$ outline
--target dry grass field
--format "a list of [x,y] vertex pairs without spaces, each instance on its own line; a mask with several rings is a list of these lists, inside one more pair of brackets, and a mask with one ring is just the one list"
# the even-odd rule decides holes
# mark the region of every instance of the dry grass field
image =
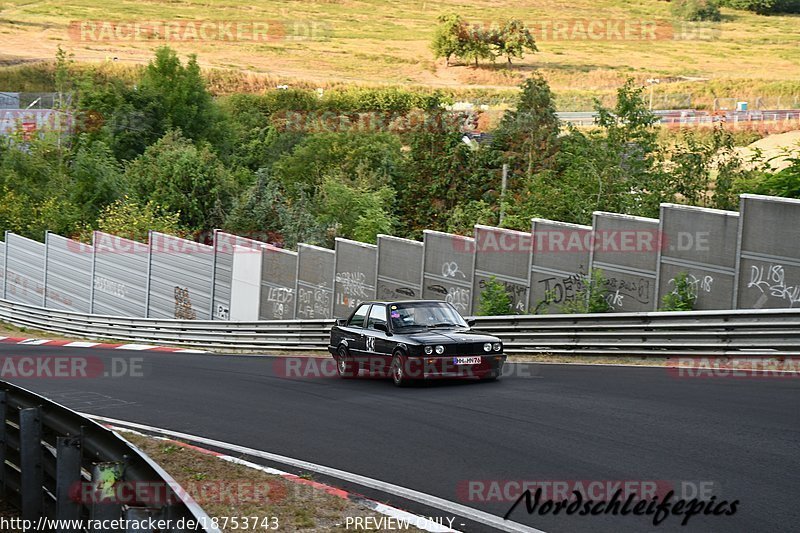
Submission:
[[[140,65],[149,60],[156,45],[166,42],[182,53],[196,53],[203,67],[235,71],[219,89],[237,90],[236,84],[259,87],[259,83],[327,86],[338,83],[416,85],[461,90],[467,88],[496,91],[515,86],[533,69],[541,69],[560,98],[563,108],[585,108],[591,97],[609,95],[627,77],[662,80],[655,90],[657,106],[665,107],[689,94],[705,105],[715,97],[772,98],[767,107],[800,105],[800,16],[762,16],[723,8],[723,21],[707,27],[672,22],[668,2],[657,0],[497,0],[393,1],[381,0],[118,0],[109,3],[95,0],[3,0],[0,4],[0,64],[10,65],[52,59],[59,44],[81,62],[115,61],[120,66]],[[540,51],[506,69],[504,60],[480,68],[458,65],[446,68],[443,61],[436,61],[428,46],[439,14],[456,11],[472,22],[490,26],[510,17],[520,18],[534,29]],[[222,39],[193,33],[189,27],[204,20],[230,24],[234,33]],[[156,37],[145,35],[155,26],[165,31]],[[130,24],[146,29],[133,38]],[[179,28],[164,39],[170,23]]]

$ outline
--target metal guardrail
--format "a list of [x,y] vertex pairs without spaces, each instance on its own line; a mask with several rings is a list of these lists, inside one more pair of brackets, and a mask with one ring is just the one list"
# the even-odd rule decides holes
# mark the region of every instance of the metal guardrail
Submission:
[[[549,353],[553,354],[651,356],[666,357],[692,355],[786,356],[800,354],[800,309],[709,311],[477,317],[477,328],[495,334],[504,341],[508,354]],[[77,337],[158,344],[224,351],[263,352],[273,350],[326,351],[332,319],[241,322],[209,321],[115,317],[52,310],[0,299],[0,319],[13,324]]]
[[658,356],[662,357],[720,355],[753,356],[787,356],[800,354],[800,310],[786,309],[767,310],[743,310],[590,314],[586,315],[554,315],[491,317],[479,317],[477,327],[503,338],[508,353],[538,353],[617,356]]
[[173,478],[147,456],[111,430],[65,407],[27,390],[0,380],[0,466],[0,498],[20,510],[22,519],[31,521],[40,530],[52,530],[55,526],[57,533],[86,531],[72,522],[71,528],[64,522],[47,524],[44,520],[73,521],[82,520],[85,525],[106,523],[102,531],[126,531],[109,526],[121,527],[128,520],[140,525],[150,519],[170,524],[170,529],[135,529],[143,532],[166,531],[173,532],[204,531],[208,533],[220,533],[206,513],[184,492]]

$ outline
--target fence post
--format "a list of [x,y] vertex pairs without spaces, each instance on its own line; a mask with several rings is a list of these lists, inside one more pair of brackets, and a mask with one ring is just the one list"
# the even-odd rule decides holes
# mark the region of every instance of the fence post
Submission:
[[216,320],[216,309],[215,305],[216,287],[217,257],[217,247],[218,229],[214,229],[213,231],[212,265],[210,299],[211,303],[210,308],[210,320]]
[[[99,525],[104,521],[120,521],[122,505],[117,496],[117,483],[122,480],[123,464],[119,462],[96,463],[92,469],[91,510],[90,514],[93,524]],[[110,531],[121,532],[123,529],[96,528],[89,533],[106,533]]]
[[144,317],[149,318],[150,295],[151,281],[152,256],[153,250],[152,243],[152,239],[153,231],[149,229],[148,234],[148,247],[147,266],[146,270],[147,274],[145,290],[145,312]]
[[46,229],[45,234],[44,245],[45,243],[44,252],[44,258],[43,281],[43,288],[42,303],[42,307],[47,308],[47,294],[48,272],[49,241],[50,231]]
[[41,442],[42,432],[40,407],[21,409],[20,414],[20,443],[21,497],[22,519],[36,521],[42,514],[43,495],[42,490],[43,479],[42,458],[42,447]]
[[4,234],[4,244],[3,279],[3,299],[7,299],[7,286],[8,270],[7,266],[8,262],[8,238],[10,233],[7,229]]
[[[56,519],[64,521],[78,520],[80,516],[80,498],[84,494],[80,487],[81,479],[81,437],[57,437],[56,471]],[[62,525],[56,533],[72,533],[78,530]],[[79,499],[72,498],[70,493],[74,487],[78,488]]]
[[94,304],[95,282],[96,263],[97,253],[97,232],[96,230],[92,232],[92,258],[91,273],[89,303],[89,314],[94,314]]

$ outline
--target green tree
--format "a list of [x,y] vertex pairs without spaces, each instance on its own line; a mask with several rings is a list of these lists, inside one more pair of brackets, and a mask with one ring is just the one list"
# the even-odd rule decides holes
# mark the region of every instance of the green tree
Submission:
[[67,162],[66,151],[59,139],[53,136],[36,137],[26,140],[18,135],[14,138],[4,139],[5,148],[0,163],[0,186],[4,186],[20,194],[30,197],[34,202],[38,202],[52,195],[63,192],[67,187]]
[[447,221],[446,231],[457,234],[471,236],[474,232],[474,224],[493,225],[497,225],[498,221],[498,216],[496,210],[487,202],[483,200],[472,200],[468,202],[457,204],[453,209]]
[[224,228],[233,233],[244,235],[253,235],[255,239],[282,245],[287,248],[293,248],[299,241],[318,245],[326,244],[325,226],[316,218],[316,210],[304,194],[294,198],[289,198],[278,181],[264,168],[256,173],[256,182],[241,196],[225,222]]
[[723,0],[721,4],[736,9],[748,10],[759,14],[766,15],[778,13],[800,13],[800,3],[795,0]]
[[597,103],[597,129],[586,132],[570,127],[566,136],[562,137],[552,167],[537,174],[528,183],[527,189],[520,199],[520,211],[567,222],[590,224],[592,212],[599,210],[654,217],[658,216],[660,203],[672,199],[666,182],[667,178],[654,124],[657,120],[642,97],[643,89],[629,80],[617,93],[617,102],[614,108],[607,108]]
[[163,129],[180,129],[186,137],[195,140],[221,141],[220,116],[215,103],[207,89],[195,55],[190,55],[186,65],[182,64],[176,52],[166,45],[156,49],[155,57],[144,69],[138,89],[146,94],[156,95],[163,106]]
[[496,37],[496,33],[490,29],[486,29],[478,25],[468,27],[465,41],[460,52],[460,56],[469,61],[473,61],[476,68],[479,64],[479,60],[488,60],[493,61],[497,58]]
[[279,182],[272,178],[267,169],[261,169],[256,174],[256,181],[239,199],[225,222],[225,229],[231,232],[244,235],[263,235],[263,237],[254,237],[261,241],[283,243],[281,235],[286,219],[287,200]]
[[[188,230],[180,223],[180,214],[164,208],[152,200],[145,203],[141,203],[132,198],[125,196],[102,209],[98,218],[93,228],[99,231],[124,237],[142,242],[147,242],[150,230],[177,236],[186,236]],[[86,242],[91,241],[91,227],[86,227],[81,237]]]
[[0,227],[4,231],[10,231],[19,234],[26,235],[30,216],[33,207],[29,197],[17,194],[14,190],[10,190],[6,185],[0,191]]
[[445,14],[438,17],[439,24],[436,29],[434,35],[431,45],[435,58],[446,58],[446,66],[450,67],[450,61],[452,57],[459,57],[463,56],[468,38],[469,29],[467,24],[460,15],[454,14]]
[[357,176],[373,190],[392,183],[402,164],[402,146],[397,136],[385,133],[372,134],[350,133],[323,133],[308,136],[295,146],[291,153],[281,156],[272,167],[273,173],[291,199],[303,194],[313,200],[326,178],[337,171],[347,180]]
[[499,188],[499,174],[495,176],[484,172],[475,172],[474,164],[481,151],[474,152],[462,140],[463,135],[455,126],[446,126],[439,130],[430,129],[416,132],[408,137],[408,147],[402,172],[398,172],[392,184],[397,194],[396,212],[403,222],[402,233],[410,237],[419,237],[424,229],[446,230],[452,210],[458,205],[483,199],[488,191]]
[[800,198],[800,152],[793,152],[787,149],[784,153],[788,165],[778,171],[773,171],[767,160],[762,168],[751,171],[748,175],[739,177],[734,183],[733,188],[736,193],[751,193],[792,198]]
[[89,142],[99,140],[107,144],[119,161],[130,161],[143,153],[146,148],[162,137],[167,130],[167,121],[164,117],[166,112],[163,103],[155,93],[130,87],[122,80],[114,79],[100,85],[92,75],[88,75],[79,81],[78,123],[82,134]]
[[720,22],[721,16],[718,3],[714,0],[676,0],[670,3],[670,8],[673,16],[679,19],[696,22],[705,21]]
[[[552,93],[547,83],[541,74],[537,72],[527,79],[521,86],[521,93],[515,107],[505,113],[495,132],[494,148],[502,153],[504,162],[508,162],[513,177],[519,181],[529,178],[549,165],[558,148],[558,138],[560,126]],[[515,188],[512,182],[511,189]]]
[[529,28],[519,19],[509,19],[503,23],[493,42],[497,49],[499,55],[506,56],[508,65],[512,66],[512,58],[523,58],[526,51],[533,52],[538,51],[534,38]]
[[125,167],[125,179],[131,184],[133,199],[142,204],[152,201],[169,212],[179,212],[181,224],[192,230],[210,230],[222,224],[233,202],[234,191],[237,185],[234,174],[227,169],[207,145],[197,146],[176,131],[171,131],[157,142],[146,149],[144,153]]
[[56,92],[58,93],[58,101],[56,104],[57,109],[66,107],[69,94],[73,88],[70,70],[72,62],[72,54],[69,54],[59,46],[57,48],[54,80]]
[[318,219],[327,229],[328,244],[332,244],[333,238],[338,236],[375,244],[379,233],[391,234],[394,226],[394,220],[391,214],[394,197],[394,191],[387,185],[374,189],[367,179],[349,180],[337,172],[325,178],[321,188],[318,200]]
[[710,136],[700,139],[693,130],[684,130],[681,141],[670,150],[669,158],[666,162],[667,178],[665,186],[667,195],[682,202],[692,205],[734,210],[738,208],[738,192],[735,186],[762,174],[762,170],[748,168],[737,151],[732,133],[722,126],[716,126]]
[[81,218],[84,222],[90,223],[96,219],[101,209],[123,196],[127,192],[127,184],[123,181],[121,168],[109,147],[102,140],[93,142],[82,142],[75,155],[70,167],[71,183],[68,193],[71,200],[76,206],[80,206]]
[[238,94],[223,98],[220,103],[221,110],[228,118],[228,129],[231,147],[225,159],[228,164],[235,167],[245,167],[255,172],[262,168],[269,168],[282,156],[290,153],[305,138],[305,133],[296,131],[281,131],[286,125],[280,118],[280,114],[285,111],[300,113],[315,108],[319,99],[308,91],[270,91],[264,95]]
[[496,277],[491,276],[484,286],[480,294],[480,300],[478,310],[478,316],[496,316],[513,314],[511,309],[512,305],[512,301],[510,296],[502,283],[497,281]]

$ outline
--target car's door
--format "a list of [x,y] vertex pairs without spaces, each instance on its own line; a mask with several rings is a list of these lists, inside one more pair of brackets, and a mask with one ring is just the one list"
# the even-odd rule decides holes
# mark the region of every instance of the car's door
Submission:
[[[388,336],[385,328],[388,327],[386,306],[382,304],[373,304],[368,316],[365,332],[365,353],[368,359],[368,368],[370,373],[379,374],[385,374],[389,367],[392,349],[391,340]],[[379,329],[375,326],[379,324],[382,325],[384,329]]]
[[369,310],[370,304],[362,304],[355,311],[348,321],[347,325],[342,328],[343,334],[343,339],[347,344],[349,353],[356,361],[365,362],[365,336],[364,331]]

